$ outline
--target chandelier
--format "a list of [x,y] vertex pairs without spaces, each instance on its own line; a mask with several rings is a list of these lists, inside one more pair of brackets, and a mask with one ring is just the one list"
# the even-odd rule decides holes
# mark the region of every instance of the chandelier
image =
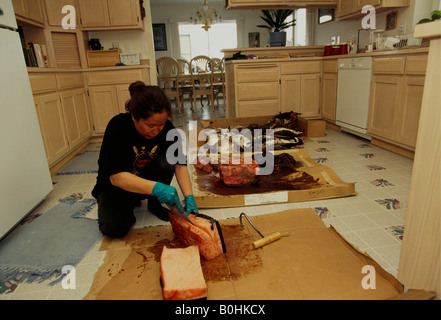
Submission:
[[222,17],[217,13],[216,9],[212,7],[208,7],[208,5],[207,0],[203,0],[203,8],[198,8],[197,12],[189,18],[189,22],[193,24],[203,24],[202,28],[206,31],[210,29],[212,24],[222,22]]

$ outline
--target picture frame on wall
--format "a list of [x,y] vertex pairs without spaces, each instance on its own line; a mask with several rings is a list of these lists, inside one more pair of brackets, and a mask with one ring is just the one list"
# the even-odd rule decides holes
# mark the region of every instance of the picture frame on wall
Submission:
[[399,11],[394,11],[388,14],[387,13],[386,20],[386,31],[395,29],[397,28],[398,12]]
[[153,34],[155,51],[167,51],[167,50],[166,29],[165,24],[153,24],[152,26],[153,30]]
[[318,9],[318,24],[323,24],[334,20],[334,9]]
[[258,32],[250,32],[252,33],[248,33],[249,43],[249,47],[252,48],[256,47],[260,47],[260,33]]

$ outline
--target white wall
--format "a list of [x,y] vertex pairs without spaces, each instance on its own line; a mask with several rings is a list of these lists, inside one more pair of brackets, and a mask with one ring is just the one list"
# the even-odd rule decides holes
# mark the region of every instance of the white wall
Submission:
[[[167,51],[156,51],[156,58],[164,56],[172,56],[178,59],[180,50],[179,45],[179,41],[178,22],[188,22],[190,16],[196,12],[198,5],[176,4],[172,6],[168,5],[160,5],[152,4],[152,23],[165,23],[167,36]],[[217,11],[223,18],[223,20],[236,20],[238,29],[237,38],[238,36],[238,48],[248,48],[248,32],[259,32],[261,46],[266,46],[267,42],[267,30],[255,27],[263,22],[260,18],[261,10],[225,10],[222,5],[215,4],[211,5],[209,1],[209,7],[215,7]]]
[[[358,29],[362,28],[361,24],[362,18],[352,21],[335,21],[337,20],[320,25],[316,21],[314,31],[314,45],[323,45],[330,44],[332,36],[341,36],[341,42],[345,42],[351,39],[354,34],[357,38]],[[390,34],[395,34],[400,27],[404,25],[406,34],[413,34],[416,23],[421,19],[430,16],[431,11],[439,5],[440,0],[410,0],[410,7],[398,9],[398,22],[397,29],[387,32]],[[389,11],[377,14],[376,19],[377,29],[385,29],[386,23],[386,15],[394,10],[389,10]],[[363,32],[362,30],[360,38],[360,46],[361,48],[367,45],[369,40],[369,32]]]

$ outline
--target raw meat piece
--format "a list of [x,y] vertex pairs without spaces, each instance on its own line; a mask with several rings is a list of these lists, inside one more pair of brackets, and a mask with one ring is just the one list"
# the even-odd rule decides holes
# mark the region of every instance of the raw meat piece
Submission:
[[197,246],[190,246],[186,248],[174,248],[170,249],[165,246],[164,245],[160,261],[162,285],[163,287],[163,296],[165,300],[190,300],[207,298],[207,286],[204,278],[201,266],[199,251]]
[[204,215],[199,214],[195,215],[190,213],[189,217],[193,224],[190,223],[170,212],[169,214],[170,222],[174,232],[181,242],[189,246],[198,245],[200,254],[207,260],[212,260],[225,252],[225,246],[223,242],[222,234],[220,226],[216,220]]
[[222,182],[227,186],[233,187],[238,187],[253,183],[255,183],[257,179],[256,173],[256,169],[260,167],[258,165],[253,159],[251,164],[224,164],[218,165],[218,169]]
[[230,157],[226,159],[225,164],[220,157],[218,164],[212,164],[207,160],[201,159],[199,163],[194,165],[197,169],[209,173],[218,173],[219,177],[224,184],[229,187],[240,187],[257,181],[257,173],[259,169],[259,166],[252,157],[240,156],[240,163],[234,165],[232,158]]

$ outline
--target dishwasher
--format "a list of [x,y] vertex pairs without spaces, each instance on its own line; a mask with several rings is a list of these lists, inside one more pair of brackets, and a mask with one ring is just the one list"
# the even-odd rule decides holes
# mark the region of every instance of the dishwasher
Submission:
[[372,72],[372,57],[363,57],[359,58],[348,58],[338,59],[338,85],[337,96],[336,119],[336,124],[341,126],[342,130],[370,140],[371,138],[367,133],[369,115],[370,95]]

